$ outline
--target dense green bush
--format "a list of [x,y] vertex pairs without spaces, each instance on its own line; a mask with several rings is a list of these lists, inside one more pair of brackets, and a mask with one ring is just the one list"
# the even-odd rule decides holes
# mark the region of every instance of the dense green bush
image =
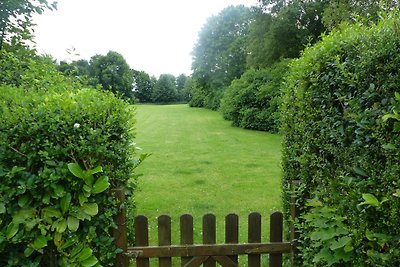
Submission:
[[[27,64],[25,71],[0,85],[0,177],[0,266],[52,266],[56,260],[58,266],[93,266],[97,264],[112,265],[113,259],[118,251],[113,242],[111,231],[115,226],[112,218],[118,211],[116,202],[112,193],[113,188],[126,187],[127,193],[131,193],[135,186],[135,177],[132,171],[140,161],[133,158],[136,151],[132,141],[134,136],[133,129],[134,122],[132,108],[127,103],[116,97],[110,92],[104,92],[94,89],[76,89],[76,83],[62,77],[58,72],[46,71],[55,69],[54,65],[33,60]],[[8,60],[2,60],[1,68],[6,64]],[[18,68],[24,71],[25,65]],[[11,59],[17,56],[8,55]],[[11,72],[6,75],[12,76]]]
[[300,222],[301,266],[400,266],[400,229],[398,225],[400,221],[400,166],[399,162],[400,146],[399,125],[392,118],[396,116],[391,110],[398,105],[393,98],[400,89],[400,14],[395,12],[384,16],[377,25],[367,26],[361,22],[351,26],[345,25],[339,30],[324,37],[322,41],[304,51],[302,57],[293,63],[290,75],[287,80],[282,113],[283,130],[285,134],[283,153],[284,178],[283,183],[285,203],[288,203],[288,190],[292,179],[298,179],[302,182],[298,192],[302,216]]
[[284,76],[288,69],[289,60],[283,60],[270,68],[258,70],[251,69],[245,72],[240,79],[234,80],[230,86],[225,90],[224,95],[221,101],[221,111],[225,119],[232,121],[233,125],[236,126],[249,129],[276,132],[279,127],[279,107],[282,82]]

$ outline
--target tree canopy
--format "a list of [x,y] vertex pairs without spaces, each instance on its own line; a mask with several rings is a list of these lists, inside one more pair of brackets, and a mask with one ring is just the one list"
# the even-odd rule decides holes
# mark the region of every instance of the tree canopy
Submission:
[[90,76],[94,78],[93,83],[102,85],[103,89],[111,91],[116,94],[121,95],[126,99],[131,100],[133,99],[133,78],[131,70],[128,64],[122,55],[114,51],[110,51],[105,55],[96,55],[91,58],[90,63]]
[[199,38],[193,50],[193,60],[192,67],[193,73],[192,77],[196,80],[197,88],[196,90],[205,92],[203,103],[209,102],[206,106],[216,109],[219,105],[215,106],[211,103],[215,97],[217,102],[219,102],[221,91],[224,87],[228,86],[233,79],[240,77],[245,70],[246,66],[246,55],[245,42],[249,25],[252,19],[252,10],[244,6],[230,6],[221,11],[217,16],[210,17],[199,33]]
[[24,45],[24,41],[31,40],[32,36],[32,25],[33,27],[32,16],[35,14],[41,14],[46,9],[56,9],[56,2],[52,1],[52,2],[45,0],[2,0],[0,6],[0,51],[6,43],[13,46],[20,45]]

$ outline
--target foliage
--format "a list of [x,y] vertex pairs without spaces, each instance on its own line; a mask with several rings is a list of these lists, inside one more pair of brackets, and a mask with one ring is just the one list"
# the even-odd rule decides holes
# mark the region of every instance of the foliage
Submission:
[[[388,14],[381,14],[382,20],[375,25],[367,26],[361,21],[350,26],[346,24],[339,30],[323,37],[323,41],[305,50],[301,57],[292,64],[291,73],[286,81],[282,112],[283,131],[285,135],[283,154],[283,163],[284,171],[283,184],[284,192],[288,191],[292,179],[300,180],[303,189],[299,193],[299,204],[303,209],[300,223],[302,248],[301,261],[318,266],[324,266],[334,259],[334,266],[396,266],[400,264],[400,232],[397,226],[400,219],[399,211],[400,205],[398,177],[400,173],[399,155],[400,151],[399,134],[397,121],[392,118],[399,110],[398,103],[394,98],[395,92],[399,91],[400,77],[399,73],[400,57],[399,51],[400,43],[400,13],[393,12]],[[327,248],[329,240],[315,239],[314,232],[327,228],[326,223],[335,223],[338,219],[347,232],[330,240],[343,241],[346,245],[351,243],[352,249],[347,248],[345,259],[343,253],[331,260],[328,255],[336,253],[332,247]],[[304,207],[308,198],[319,201],[324,208],[312,206]],[[326,221],[325,212],[335,216],[331,221]],[[289,194],[285,192],[284,203],[288,203]],[[318,246],[307,246],[316,241],[320,242]]]
[[327,28],[331,29],[339,25],[344,21],[351,22],[355,16],[359,16],[363,17],[368,18],[369,21],[377,21],[379,18],[378,11],[383,10],[389,11],[398,5],[398,0],[381,0],[377,1],[363,0],[354,0],[350,1],[346,0],[337,0],[335,1],[331,1],[323,13],[323,23]]
[[187,84],[189,77],[188,77],[184,74],[180,74],[176,79],[177,98],[179,102],[188,102],[189,100],[190,84],[189,84],[190,82]]
[[152,94],[155,82],[155,78],[152,79],[146,72],[142,71],[140,71],[132,70],[133,75],[134,89],[134,95],[137,100],[141,103],[147,103],[152,101]]
[[199,33],[199,38],[193,51],[193,57],[192,68],[193,72],[192,76],[199,91],[205,93],[195,93],[196,97],[203,99],[194,99],[195,103],[193,106],[203,105],[209,108],[215,109],[219,107],[219,102],[222,95],[222,90],[229,85],[232,80],[240,77],[245,70],[246,64],[246,57],[245,40],[248,30],[248,26],[252,18],[250,9],[244,6],[230,6],[221,11],[217,16],[210,17]]
[[233,125],[249,129],[277,132],[279,127],[279,106],[283,77],[288,69],[288,61],[284,60],[268,69],[257,70],[251,69],[245,72],[240,79],[234,80],[231,84],[225,91],[224,96],[221,101],[221,111],[225,119],[232,121]]
[[157,81],[154,86],[154,88],[152,94],[152,101],[155,103],[169,103],[177,101],[178,99],[176,87],[176,80],[174,76],[170,74],[162,74]]
[[[247,47],[248,53],[247,59],[249,67],[268,67],[284,58],[296,58],[308,43],[314,43],[318,40],[320,35],[325,29],[322,23],[322,14],[327,1],[266,1],[265,5],[271,9],[267,12],[261,7],[256,14],[254,22],[251,24]],[[273,7],[271,2],[278,2]],[[280,2],[290,2],[284,4]]]
[[126,61],[121,54],[113,51],[109,51],[106,55],[96,55],[91,58],[90,63],[90,76],[93,78],[92,85],[95,86],[98,84],[102,85],[104,90],[109,90],[115,94],[120,95],[125,99],[132,102],[134,101],[133,96],[133,77],[129,66]]
[[23,48],[9,52],[4,49],[0,51],[0,84],[7,84],[25,88],[27,90],[38,90],[38,89],[51,91],[55,90],[56,91],[68,89],[72,89],[80,87],[82,85],[77,81],[66,78],[60,73],[52,62],[51,58],[36,55],[35,51]]
[[32,51],[22,50],[17,54],[2,50],[0,61],[1,75],[0,92],[0,112],[2,116],[0,126],[0,266],[92,266],[96,264],[111,265],[117,251],[110,232],[115,226],[112,218],[118,210],[111,188],[126,186],[129,196],[135,187],[135,177],[133,170],[143,157],[138,160],[133,158],[136,151],[132,141],[134,137],[132,111],[129,105],[109,92],[103,92],[93,89],[80,89],[80,83],[65,77],[58,71],[50,59],[36,56]]
[[34,14],[41,14],[44,10],[49,9],[51,10],[56,8],[56,2],[52,2],[44,0],[2,0],[0,8],[0,50],[2,50],[5,44],[10,48],[27,45],[25,42],[32,39],[32,27],[33,25],[32,18]]

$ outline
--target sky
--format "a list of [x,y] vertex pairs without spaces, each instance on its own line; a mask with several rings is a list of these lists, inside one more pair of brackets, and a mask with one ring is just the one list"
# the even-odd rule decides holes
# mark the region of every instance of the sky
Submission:
[[[52,55],[54,59],[70,61],[80,59],[89,60],[95,53],[104,55],[111,50],[122,54],[132,69],[143,71],[158,78],[160,74],[172,74],[176,76],[181,74],[190,75],[192,59],[191,53],[198,37],[199,32],[209,17],[216,15],[227,6],[242,4],[248,6],[255,6],[258,0],[111,0],[58,0],[58,9],[54,11],[47,11],[43,14],[35,17],[33,21],[37,24],[35,28],[35,37],[36,47],[39,53]],[[75,51],[67,54],[67,50]]]

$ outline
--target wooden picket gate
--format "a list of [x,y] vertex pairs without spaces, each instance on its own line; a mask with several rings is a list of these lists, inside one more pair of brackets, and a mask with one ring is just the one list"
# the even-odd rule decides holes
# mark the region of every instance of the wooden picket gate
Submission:
[[[148,219],[144,216],[136,216],[135,221],[135,233],[136,247],[127,247],[127,231],[125,223],[125,211],[122,205],[120,214],[115,219],[118,227],[114,232],[116,245],[124,251],[117,255],[115,267],[128,267],[130,258],[136,258],[136,267],[150,267],[150,258],[158,258],[160,267],[172,267],[172,257],[181,257],[181,266],[190,267],[203,265],[205,267],[214,267],[217,263],[225,267],[238,266],[238,255],[248,255],[246,267],[261,267],[261,254],[269,254],[269,267],[282,267],[282,254],[291,253],[291,259],[296,251],[296,245],[294,241],[296,237],[296,232],[292,223],[291,230],[291,242],[283,242],[283,216],[281,212],[276,212],[270,215],[270,242],[261,243],[261,214],[252,212],[248,217],[248,243],[238,243],[239,233],[239,217],[235,214],[230,214],[225,217],[225,244],[216,244],[216,217],[212,214],[203,215],[202,230],[203,244],[193,244],[193,217],[187,214],[180,216],[180,245],[171,245],[171,218],[166,215],[158,216],[158,246],[149,246],[148,229]],[[292,218],[297,217],[298,213],[294,198],[292,198]],[[122,203],[125,199],[122,190],[115,190],[116,196]]]

